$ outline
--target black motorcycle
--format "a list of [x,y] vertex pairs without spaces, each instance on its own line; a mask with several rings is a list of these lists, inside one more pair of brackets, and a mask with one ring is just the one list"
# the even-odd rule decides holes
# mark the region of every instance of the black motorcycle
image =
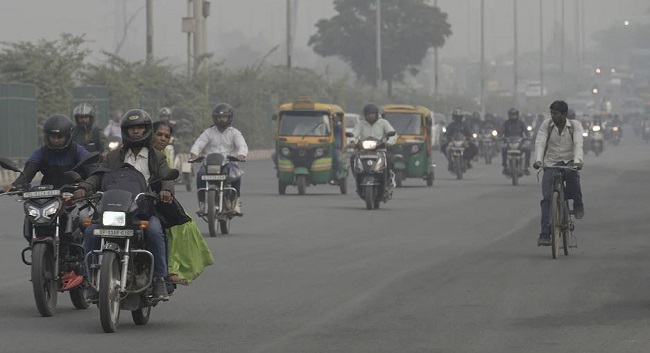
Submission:
[[[36,306],[40,314],[45,317],[51,317],[56,310],[58,293],[68,291],[74,307],[78,309],[85,309],[89,307],[84,294],[87,283],[84,279],[84,249],[82,245],[83,236],[79,227],[79,209],[72,200],[72,193],[77,188],[72,185],[65,185],[56,190],[52,185],[32,186],[28,184],[19,187],[19,189],[2,194],[7,196],[15,195],[23,200],[26,217],[27,227],[31,232],[31,244],[21,252],[22,262],[31,266],[31,279]],[[84,168],[97,162],[99,158],[99,152],[94,152],[86,155],[73,169],[86,175]],[[5,169],[23,174],[10,159],[0,158],[0,166]],[[31,260],[26,256],[31,250]]]
[[231,186],[231,180],[235,179],[234,176],[228,176],[232,168],[239,168],[230,162],[239,161],[236,157],[223,155],[218,153],[211,153],[204,157],[200,157],[188,162],[193,163],[203,162],[206,172],[205,174],[201,176],[201,181],[206,183],[204,187],[197,190],[206,193],[205,203],[199,216],[208,223],[209,233],[211,237],[216,237],[218,228],[223,235],[230,233],[230,222],[232,218],[236,216],[234,211],[238,197],[237,190]]
[[518,181],[520,177],[524,176],[525,172],[524,168],[525,160],[524,161],[525,156],[522,150],[523,145],[528,141],[520,137],[509,137],[505,139],[505,144],[507,156],[507,166],[508,172],[505,177],[512,179],[512,185],[518,185]]
[[457,179],[460,180],[463,178],[463,174],[467,171],[467,162],[464,157],[465,149],[469,146],[465,136],[457,132],[452,138],[447,147],[447,153],[449,161],[451,168],[451,172],[456,175]]
[[[385,143],[373,138],[368,138],[358,143],[358,149],[353,158],[353,171],[355,178],[357,189],[357,193],[361,199],[365,200],[366,208],[370,210],[379,208],[380,202],[387,202],[392,196],[392,191],[395,186],[394,175],[388,168],[388,158]],[[387,137],[395,136],[395,132],[388,132]],[[353,137],[351,133],[347,137]]]
[[[100,249],[89,252],[86,256],[86,263],[89,269],[89,282],[99,293],[98,304],[102,329],[108,333],[115,332],[118,326],[120,310],[130,310],[135,325],[144,325],[148,323],[152,308],[161,300],[153,297],[154,255],[146,249],[144,234],[148,226],[148,215],[142,209],[153,207],[153,203],[159,199],[157,193],[141,192],[135,195],[130,190],[112,189],[92,195],[87,198],[100,197],[97,208],[91,203],[87,204],[95,209],[93,223],[100,225],[93,230],[93,236],[101,238]],[[178,170],[171,169],[168,174],[163,176],[162,180],[175,180],[179,174]]]
[[484,130],[482,134],[479,136],[478,143],[479,152],[478,155],[479,157],[484,158],[486,164],[491,164],[492,158],[497,155],[497,140],[498,134],[497,130]]

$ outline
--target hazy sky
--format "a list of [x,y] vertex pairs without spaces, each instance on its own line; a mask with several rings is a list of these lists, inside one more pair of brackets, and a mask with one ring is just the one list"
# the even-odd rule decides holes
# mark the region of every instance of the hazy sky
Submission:
[[[0,41],[29,41],[41,38],[54,39],[62,32],[85,35],[91,41],[90,48],[112,51],[121,35],[126,11],[126,18],[137,13],[121,54],[130,59],[143,59],[145,55],[145,25],[144,0],[32,0],[18,1],[0,0]],[[208,26],[209,50],[218,57],[225,54],[216,39],[219,33],[242,32],[246,37],[268,42],[268,48],[258,48],[262,53],[285,40],[285,0],[211,0],[212,8]],[[587,39],[592,31],[608,27],[628,19],[633,23],[650,22],[650,16],[645,12],[650,6],[649,0],[543,0],[545,40],[550,39],[554,17],[560,18],[560,3],[565,2],[566,29],[571,41],[575,31],[575,4],[580,1],[584,2],[586,9],[586,23]],[[480,0],[438,0],[438,5],[447,13],[454,33],[440,54],[444,57],[453,56],[469,56],[477,59],[479,55],[479,16]],[[186,16],[186,0],[155,0],[154,5],[154,55],[168,57],[174,62],[183,63],[186,56],[186,34],[181,32],[181,18]],[[486,12],[486,54],[487,58],[510,51],[513,44],[513,21],[512,0],[485,0]],[[304,48],[310,35],[315,31],[314,24],[321,18],[329,18],[334,14],[332,0],[299,0],[296,42],[295,46]],[[536,50],[539,46],[539,0],[518,0],[519,24],[519,51]]]

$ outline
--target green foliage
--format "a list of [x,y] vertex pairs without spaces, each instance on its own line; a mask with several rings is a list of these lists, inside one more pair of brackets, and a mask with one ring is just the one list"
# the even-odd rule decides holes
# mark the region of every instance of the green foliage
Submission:
[[[426,4],[424,0],[385,0],[381,2],[382,64],[382,78],[389,82],[402,80],[406,71],[416,74],[418,65],[422,63],[428,49],[432,47],[443,47],[446,37],[451,35],[451,27],[447,20],[447,14],[442,12],[437,8]],[[310,39],[308,44],[321,56],[337,56],[349,64],[358,77],[369,83],[375,83],[377,75],[375,57],[376,0],[335,0],[334,5],[338,14],[330,19],[322,19],[316,25],[318,31]]]
[[7,81],[29,83],[37,86],[37,113],[40,126],[46,117],[55,113],[67,114],[70,110],[70,106],[72,99],[72,88],[76,72],[82,65],[84,59],[91,51],[81,48],[85,42],[84,36],[75,36],[68,34],[61,34],[60,40],[49,41],[42,39],[34,43],[30,42],[2,43],[5,47],[0,54],[0,79]]

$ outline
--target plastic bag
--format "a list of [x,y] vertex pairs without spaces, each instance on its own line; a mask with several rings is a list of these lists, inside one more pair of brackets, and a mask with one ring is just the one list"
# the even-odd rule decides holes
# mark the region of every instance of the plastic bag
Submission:
[[228,171],[227,176],[227,180],[232,182],[233,181],[237,180],[243,176],[244,172],[244,170],[236,163],[231,162],[227,164],[227,169]]

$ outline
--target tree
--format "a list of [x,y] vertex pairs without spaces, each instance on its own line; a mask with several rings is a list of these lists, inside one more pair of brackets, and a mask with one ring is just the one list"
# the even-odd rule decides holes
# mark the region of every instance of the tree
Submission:
[[[425,0],[382,0],[381,5],[381,26],[382,78],[388,82],[390,96],[393,81],[401,81],[407,70],[415,75],[429,48],[443,46],[446,38],[452,34],[450,25],[447,21],[447,15],[438,8],[425,4]],[[349,64],[359,79],[373,84],[376,80],[376,43],[375,38],[376,0],[335,0],[334,5],[338,14],[330,19],[322,19],[316,25],[318,31],[310,38],[308,43],[316,53],[322,56],[337,56]]]
[[72,91],[75,75],[82,66],[84,58],[88,55],[90,51],[81,47],[85,42],[83,36],[75,36],[68,34],[61,34],[61,39],[50,41],[42,39],[35,43],[31,42],[1,43],[6,46],[0,54],[0,76],[3,80],[33,84],[37,87],[37,112],[40,126],[46,117],[55,113],[69,114],[72,97]]

